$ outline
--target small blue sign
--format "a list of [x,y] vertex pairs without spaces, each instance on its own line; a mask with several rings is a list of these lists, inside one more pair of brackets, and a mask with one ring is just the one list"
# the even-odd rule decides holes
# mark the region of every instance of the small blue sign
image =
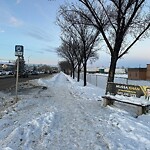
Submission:
[[24,47],[21,45],[16,45],[15,48],[15,56],[23,56]]

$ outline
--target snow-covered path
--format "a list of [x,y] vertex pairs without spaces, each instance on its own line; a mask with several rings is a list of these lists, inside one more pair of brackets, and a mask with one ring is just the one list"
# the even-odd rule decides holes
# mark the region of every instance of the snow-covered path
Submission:
[[[86,150],[97,149],[108,149],[107,145],[99,132],[99,125],[100,127],[99,121],[97,117],[98,116],[100,115],[100,102],[96,101],[85,101],[85,98],[76,93],[75,92],[70,82],[66,77],[59,74],[55,80],[48,86],[48,90],[49,90],[52,96],[50,100],[52,105],[56,108],[57,108],[55,112],[51,130],[49,135],[50,136],[45,139],[46,144],[52,149],[57,150],[61,149],[66,150],[75,149],[73,150],[82,149]],[[63,83],[62,85],[62,81],[67,81]],[[42,150],[45,147],[41,147]],[[44,85],[48,85],[47,83]]]
[[44,86],[48,88],[39,88],[31,91],[26,95],[20,95],[20,101],[15,106],[11,107],[4,111],[2,119],[0,119],[0,149],[5,150],[110,150],[121,150],[128,149],[132,150],[137,149],[142,150],[150,148],[150,139],[149,135],[150,131],[149,127],[150,123],[149,120],[145,121],[144,117],[135,118],[126,112],[119,109],[111,108],[105,108],[101,107],[101,101],[97,101],[103,93],[104,91],[92,86],[87,87],[79,86],[78,84],[62,73],[61,73],[50,79],[41,79],[30,82],[36,86]]

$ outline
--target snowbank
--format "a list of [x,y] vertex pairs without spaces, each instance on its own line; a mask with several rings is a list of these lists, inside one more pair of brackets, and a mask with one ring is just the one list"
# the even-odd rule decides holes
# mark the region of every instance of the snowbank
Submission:
[[129,111],[125,111],[123,106],[118,107],[116,106],[111,107],[109,106],[105,108],[101,106],[101,96],[104,95],[104,89],[93,86],[89,84],[84,88],[82,82],[77,82],[70,77],[62,73],[60,73],[52,78],[33,80],[29,82],[30,88],[22,86],[22,91],[19,96],[19,100],[16,104],[3,106],[4,103],[12,101],[15,97],[10,93],[4,93],[0,92],[1,109],[0,130],[0,150],[109,150],[123,150],[127,149],[132,150],[146,150],[150,149],[150,114],[142,115],[137,118]]

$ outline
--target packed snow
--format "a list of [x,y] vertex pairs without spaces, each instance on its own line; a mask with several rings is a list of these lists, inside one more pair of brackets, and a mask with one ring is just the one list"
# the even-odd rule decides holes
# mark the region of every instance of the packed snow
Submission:
[[101,97],[105,92],[105,88],[99,88],[89,84],[85,87],[83,86],[83,82],[77,82],[70,77],[61,72],[53,77],[33,80],[20,84],[19,89],[19,99],[17,103],[15,103],[15,96],[13,90],[9,90],[4,92],[0,92],[0,150],[150,150],[150,114],[148,113],[137,117],[132,109],[128,106],[120,105],[109,106],[105,107],[101,106],[102,101]]

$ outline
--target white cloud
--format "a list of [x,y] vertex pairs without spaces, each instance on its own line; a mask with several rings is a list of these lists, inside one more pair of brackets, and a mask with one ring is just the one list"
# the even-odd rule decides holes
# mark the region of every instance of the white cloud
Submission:
[[13,12],[9,9],[7,8],[9,7],[0,6],[0,24],[4,24],[6,26],[18,27],[22,25],[23,23],[23,21],[19,19],[15,16],[13,14],[15,13]]
[[18,4],[23,0],[16,0],[16,4]]
[[21,26],[23,24],[22,21],[21,21],[16,18],[17,17],[11,16],[9,20],[9,22],[12,26],[17,27]]

